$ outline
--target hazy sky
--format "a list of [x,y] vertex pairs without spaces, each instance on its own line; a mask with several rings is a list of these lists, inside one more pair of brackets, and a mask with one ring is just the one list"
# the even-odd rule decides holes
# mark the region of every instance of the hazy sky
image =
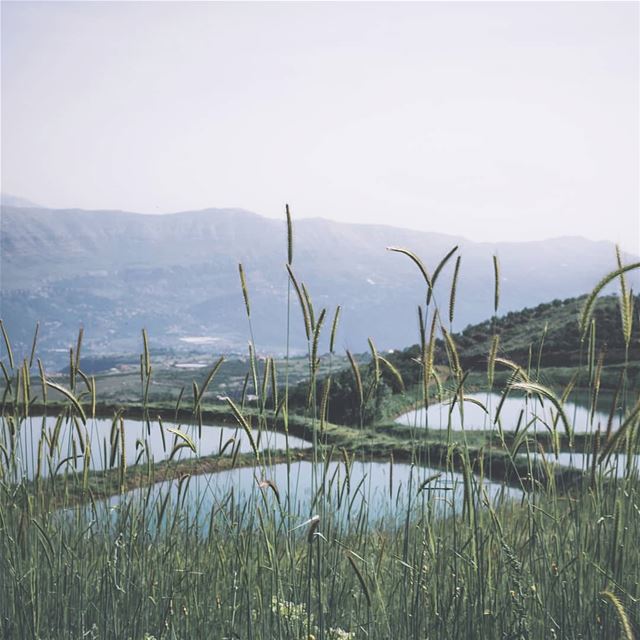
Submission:
[[639,190],[640,154],[639,3],[372,3],[2,2],[2,190],[54,207],[113,208],[152,213],[225,206],[244,207],[269,216],[281,216],[287,200],[297,217],[320,216],[346,221],[382,223],[464,235],[483,240],[542,238],[568,234],[619,241],[626,249],[640,253]]

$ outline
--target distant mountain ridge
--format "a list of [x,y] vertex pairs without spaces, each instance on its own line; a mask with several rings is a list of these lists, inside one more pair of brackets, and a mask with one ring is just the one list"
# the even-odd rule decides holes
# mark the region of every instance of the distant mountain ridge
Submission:
[[[213,209],[162,215],[149,215],[111,211],[57,210],[3,205],[0,230],[2,315],[12,339],[29,349],[34,325],[40,320],[40,346],[62,353],[74,340],[80,325],[85,327],[85,349],[95,353],[120,353],[140,350],[140,328],[147,327],[154,346],[172,349],[193,349],[201,338],[208,351],[245,350],[249,334],[238,276],[238,262],[243,263],[247,276],[255,338],[259,350],[283,353],[286,341],[287,278],[285,264],[287,258],[285,221],[270,219],[242,209]],[[405,247],[420,256],[430,271],[455,244],[462,259],[456,302],[456,329],[483,320],[493,312],[493,253],[499,256],[502,275],[500,313],[588,292],[603,275],[615,268],[615,248],[610,242],[594,242],[578,237],[519,243],[476,243],[460,237],[401,229],[389,226],[345,224],[317,218],[294,220],[294,273],[309,289],[317,313],[324,306],[330,315],[338,303],[343,309],[337,346],[363,351],[370,335],[380,349],[401,347],[415,342],[417,330],[416,308],[424,299],[424,281],[409,258],[385,250],[389,246]],[[306,345],[298,301],[292,293],[291,347],[300,351]],[[442,308],[447,309],[454,260],[450,260],[439,279],[435,297]]]
[[4,193],[0,193],[0,203],[2,207],[6,206],[26,208],[40,208],[41,205],[39,205],[27,199],[2,192]]

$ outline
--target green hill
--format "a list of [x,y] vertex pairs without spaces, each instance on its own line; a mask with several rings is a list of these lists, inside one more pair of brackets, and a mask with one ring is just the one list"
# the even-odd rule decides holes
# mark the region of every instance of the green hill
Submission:
[[[468,381],[473,386],[484,385],[489,355],[495,335],[499,336],[498,356],[515,362],[524,368],[532,370],[546,382],[562,382],[568,380],[582,365],[586,371],[589,336],[582,342],[578,322],[586,297],[582,296],[538,305],[468,326],[462,331],[451,335],[463,371],[469,372]],[[422,379],[421,346],[416,344],[404,349],[382,354],[402,377],[403,387],[398,384],[397,375],[383,363],[380,369],[381,380],[376,386],[373,359],[369,359],[360,371],[365,401],[361,411],[353,370],[349,367],[332,374],[328,419],[335,422],[348,424],[369,423],[386,416],[389,404],[402,406],[402,397],[392,398],[416,388]],[[617,383],[619,372],[627,357],[622,328],[618,297],[613,295],[598,298],[594,311],[596,357],[602,359],[602,387],[612,387]],[[634,320],[628,354],[628,378],[631,386],[639,386],[640,380],[640,301],[637,295],[634,300]],[[446,379],[449,362],[444,340],[440,337],[435,340],[434,363]],[[304,407],[309,395],[308,383],[301,383],[291,392],[291,406],[296,410]],[[317,380],[316,397],[321,398],[327,377]]]
[[[482,323],[468,326],[455,338],[463,363],[468,367],[486,363],[494,332],[500,336],[501,352],[525,367],[528,361],[530,348],[535,349],[535,357],[541,349],[541,365],[545,367],[554,366],[578,366],[585,346],[581,341],[578,321],[586,296],[555,301],[517,312],[511,312],[492,321],[488,320]],[[596,332],[596,351],[604,353],[604,365],[621,364],[625,359],[625,346],[622,330],[618,298],[614,295],[598,299],[594,313]],[[629,360],[640,360],[640,323],[638,319],[638,298],[636,297],[634,325],[629,352]]]

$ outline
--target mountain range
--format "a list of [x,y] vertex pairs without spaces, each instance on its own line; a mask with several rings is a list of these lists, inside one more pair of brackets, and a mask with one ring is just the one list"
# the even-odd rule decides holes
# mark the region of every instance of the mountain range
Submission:
[[[3,204],[1,220],[1,315],[16,350],[25,353],[30,349],[34,326],[40,321],[39,345],[50,358],[60,360],[75,341],[79,327],[84,327],[86,353],[135,353],[141,349],[140,330],[146,327],[153,347],[177,352],[198,349],[216,353],[245,351],[250,334],[238,274],[238,263],[244,264],[251,307],[251,326],[259,352],[283,353],[286,344],[288,286],[286,221],[267,218],[242,209],[210,209],[162,215],[147,215],[117,211],[65,210]],[[417,305],[424,303],[425,283],[418,269],[407,257],[385,249],[390,246],[403,247],[417,254],[431,272],[448,251],[457,245],[461,263],[456,297],[454,329],[485,319],[493,314],[493,255],[500,257],[500,313],[589,292],[602,276],[616,267],[614,245],[571,236],[543,241],[480,243],[458,236],[416,231],[388,226],[346,224],[318,218],[294,220],[293,271],[308,289],[317,314],[326,306],[328,326],[336,305],[343,307],[335,346],[358,351],[366,349],[369,335],[381,350],[402,347],[417,341]],[[306,348],[304,328],[296,295],[291,289],[291,345],[295,352]],[[454,261],[450,260],[440,274],[434,297],[446,315]]]

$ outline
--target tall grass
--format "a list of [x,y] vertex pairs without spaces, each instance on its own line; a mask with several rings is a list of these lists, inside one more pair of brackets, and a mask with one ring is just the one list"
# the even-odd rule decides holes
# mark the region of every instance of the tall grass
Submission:
[[[476,450],[463,426],[466,378],[452,333],[441,323],[435,286],[455,248],[437,265],[432,277],[420,258],[406,249],[392,249],[412,260],[425,278],[420,324],[422,380],[412,401],[427,406],[442,394],[443,376],[453,397],[446,436],[417,425],[386,437],[363,420],[353,429],[335,427],[326,421],[332,381],[325,379],[321,398],[316,397],[317,358],[321,335],[330,331],[330,352],[335,346],[339,306],[329,324],[325,308],[316,313],[309,290],[294,275],[291,219],[287,207],[287,278],[297,297],[308,340],[309,388],[305,426],[312,451],[304,463],[288,445],[282,453],[260,450],[259,439],[266,429],[290,429],[286,366],[284,390],[279,388],[273,359],[259,371],[256,345],[251,336],[248,379],[257,398],[254,408],[228,398],[229,415],[248,436],[253,454],[239,454],[239,442],[226,442],[211,462],[223,472],[196,476],[209,468],[200,461],[185,462],[180,452],[201,450],[183,426],[204,428],[205,391],[224,362],[217,361],[201,389],[194,381],[192,414],[188,423],[169,428],[153,417],[148,391],[153,369],[145,331],[141,359],[142,429],[135,451],[126,451],[122,411],[114,414],[110,436],[96,452],[90,445],[100,398],[95,383],[81,372],[80,338],[71,359],[69,384],[51,380],[33,355],[17,363],[4,324],[2,372],[5,378],[0,436],[0,633],[3,638],[249,638],[253,639],[440,638],[632,638],[638,635],[640,603],[640,488],[638,470],[640,404],[617,406],[628,395],[624,370],[609,415],[623,412],[619,429],[597,424],[583,443],[588,453],[583,482],[557,472],[534,425],[501,425],[498,407],[484,407],[498,435],[485,443],[489,454]],[[540,366],[521,367],[502,356],[496,336],[487,357],[487,387],[506,396],[517,389],[546,402],[555,416],[546,427],[556,456],[564,445],[573,454],[573,426],[563,407],[568,394],[545,387],[536,377]],[[370,341],[371,364],[363,366],[347,351],[361,413],[385,369],[402,385],[401,375]],[[588,297],[580,322],[585,337],[590,330],[594,300],[603,286],[638,265],[618,265]],[[151,460],[149,443],[153,422],[167,440],[165,463]],[[584,368],[589,369],[595,407],[599,376],[598,357],[585,338]],[[446,372],[435,370],[433,350],[438,331],[444,337],[449,366]],[[449,329],[453,318],[460,257],[449,290]],[[626,290],[621,308],[625,337],[633,319]],[[239,268],[246,314],[251,323],[249,291],[243,266]],[[496,388],[495,367],[507,368],[511,373],[503,388]],[[607,465],[621,453],[626,454],[623,473],[612,473]],[[495,258],[494,315],[499,301],[499,269]],[[90,460],[101,456],[106,471],[90,472]],[[452,411],[459,411],[462,431],[453,430]],[[504,479],[497,479],[493,461],[502,460]],[[33,411],[38,405],[53,423]],[[240,466],[254,465],[240,477]],[[182,393],[174,411],[178,419]]]

